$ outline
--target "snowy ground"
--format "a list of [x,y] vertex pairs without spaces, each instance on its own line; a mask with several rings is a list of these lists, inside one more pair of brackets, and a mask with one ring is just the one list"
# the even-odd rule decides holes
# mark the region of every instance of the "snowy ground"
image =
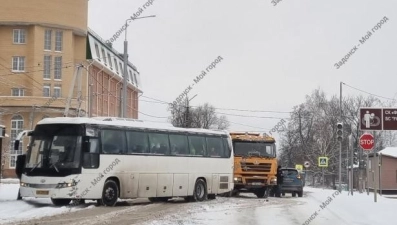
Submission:
[[19,179],[17,184],[11,180],[0,183],[0,224],[8,222],[37,218],[59,214],[68,212],[72,212],[77,210],[81,210],[81,207],[76,207],[72,208],[68,207],[59,207],[53,206],[50,199],[36,199],[32,198],[21,201],[16,200],[18,192],[19,186]]
[[229,225],[238,224],[256,225],[269,224],[292,225],[298,224],[325,225],[343,224],[354,225],[373,225],[394,224],[397,199],[387,198],[378,196],[378,200],[375,204],[373,195],[354,193],[354,196],[349,196],[345,190],[341,195],[332,190],[327,190],[305,187],[303,198],[294,198],[289,194],[282,198],[257,199],[254,195],[248,194],[234,198],[218,198],[214,200],[205,202],[187,203],[179,201],[166,203],[151,204],[147,203],[142,204],[130,203],[123,203],[116,207],[96,207],[93,203],[73,208],[52,206],[50,199],[25,199],[21,201],[16,201],[19,184],[9,182],[0,184],[0,224],[11,222],[24,223],[20,220],[28,220],[25,224],[111,224],[172,225],[176,224],[185,225],[214,225],[225,224]]

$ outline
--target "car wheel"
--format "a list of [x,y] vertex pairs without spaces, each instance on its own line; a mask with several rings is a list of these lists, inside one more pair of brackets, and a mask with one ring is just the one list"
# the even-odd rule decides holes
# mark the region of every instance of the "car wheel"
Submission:
[[296,192],[293,192],[292,195],[292,197],[296,197]]

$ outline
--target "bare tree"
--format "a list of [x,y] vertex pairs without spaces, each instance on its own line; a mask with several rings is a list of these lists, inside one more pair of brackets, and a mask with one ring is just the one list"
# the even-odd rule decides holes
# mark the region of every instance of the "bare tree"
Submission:
[[173,125],[177,127],[203,128],[206,129],[227,129],[230,125],[228,120],[226,116],[222,116],[218,117],[216,113],[215,108],[208,103],[197,107],[189,107],[187,99],[183,99],[184,104],[180,105],[174,105],[170,106],[171,114],[170,120]]

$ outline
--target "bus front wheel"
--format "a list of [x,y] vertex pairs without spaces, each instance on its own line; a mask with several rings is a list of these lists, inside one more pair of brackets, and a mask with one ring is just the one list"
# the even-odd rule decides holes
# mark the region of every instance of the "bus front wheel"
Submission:
[[193,202],[197,201],[202,202],[200,201],[204,201],[208,199],[207,189],[206,187],[206,183],[204,180],[200,179],[198,179],[195,184],[193,194],[193,196],[189,197],[189,200]]
[[98,200],[98,204],[100,205],[107,206],[114,206],[116,203],[118,199],[119,193],[119,189],[117,183],[113,180],[107,180],[104,185],[103,193],[102,194],[102,198]]

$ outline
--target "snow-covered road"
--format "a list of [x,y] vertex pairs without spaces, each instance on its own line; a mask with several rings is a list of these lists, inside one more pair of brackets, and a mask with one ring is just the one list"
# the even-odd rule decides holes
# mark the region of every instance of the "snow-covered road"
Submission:
[[122,201],[115,207],[98,207],[91,203],[72,208],[66,207],[54,207],[49,199],[29,199],[21,201],[15,201],[18,189],[18,184],[0,184],[0,224],[10,223],[17,224],[114,224],[122,225],[127,224],[156,225],[180,225],[218,225],[222,224],[233,225],[260,225],[264,224],[297,225],[305,224],[318,225],[332,225],[336,224],[361,225],[383,225],[395,224],[394,215],[397,199],[378,197],[378,202],[374,204],[373,195],[355,193],[354,196],[348,196],[347,192],[340,193],[333,190],[325,190],[305,187],[303,198],[292,197],[288,194],[282,198],[257,199],[254,195],[248,194],[233,198],[225,198],[219,197],[215,200],[203,202],[188,203],[178,200],[167,203],[150,204],[146,199]]

